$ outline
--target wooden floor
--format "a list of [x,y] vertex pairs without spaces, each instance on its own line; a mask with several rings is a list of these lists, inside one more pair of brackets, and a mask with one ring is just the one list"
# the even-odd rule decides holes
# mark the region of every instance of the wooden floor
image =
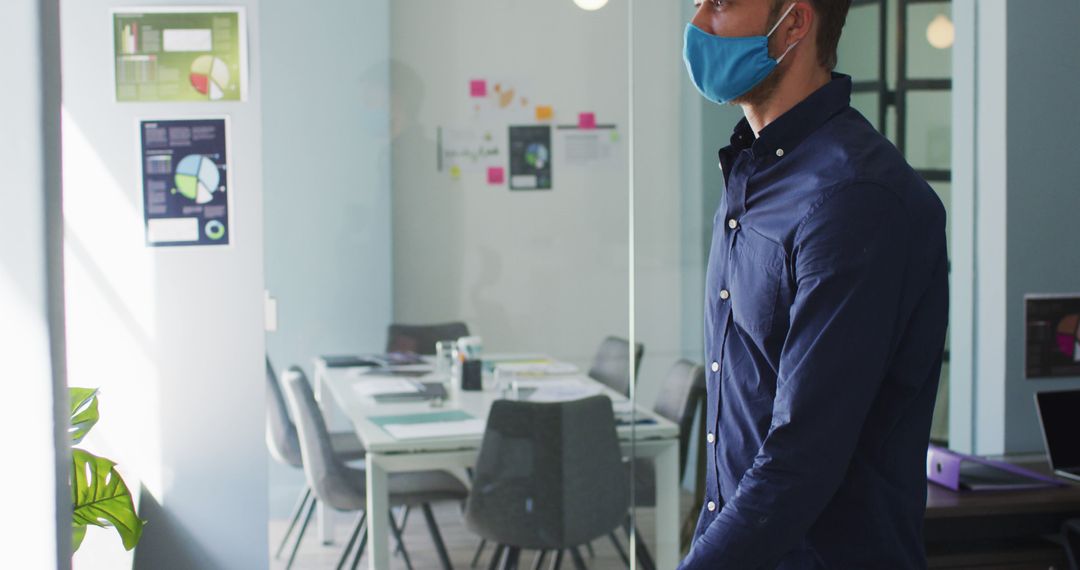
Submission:
[[[310,526],[296,557],[293,568],[302,570],[311,569],[334,568],[356,518],[353,514],[335,513],[334,545],[321,545],[317,539],[314,520]],[[468,569],[480,539],[466,529],[459,506],[452,504],[435,505],[435,515],[455,569]],[[410,514],[405,531],[405,544],[413,567],[417,570],[440,569],[437,555],[421,513],[417,511]],[[606,539],[594,542],[595,557],[590,558],[587,552],[582,552],[590,569],[613,570],[626,568],[610,541]],[[279,561],[273,558],[273,553],[286,530],[288,521],[284,519],[274,519],[269,526],[269,536],[271,548],[271,569],[283,569],[288,555],[288,548]],[[654,528],[653,509],[639,509],[637,514],[639,527],[651,551]],[[693,497],[688,492],[681,495],[682,515],[689,511]],[[400,555],[391,558],[390,570],[405,569],[406,565]],[[486,569],[493,549],[489,546],[484,551],[478,567]],[[525,552],[522,557],[522,567],[531,569],[534,552]],[[628,541],[621,531],[618,536],[625,550]],[[562,567],[566,569],[574,568],[568,557]],[[368,562],[366,554],[359,567],[366,569]]]

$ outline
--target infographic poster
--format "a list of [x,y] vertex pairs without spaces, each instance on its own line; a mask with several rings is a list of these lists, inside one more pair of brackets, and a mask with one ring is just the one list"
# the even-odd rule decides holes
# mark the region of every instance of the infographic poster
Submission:
[[509,130],[510,190],[550,190],[552,186],[551,126],[510,126]]
[[117,102],[178,102],[241,101],[246,98],[247,64],[244,13],[241,8],[187,8],[140,9],[113,11],[115,74],[115,94]]
[[230,241],[229,175],[227,149],[227,118],[153,121],[142,121],[140,125],[143,203],[147,246],[188,246],[227,245]]
[[1025,364],[1025,376],[1029,378],[1080,377],[1080,294],[1075,295],[1029,295],[1025,297],[1026,350]]

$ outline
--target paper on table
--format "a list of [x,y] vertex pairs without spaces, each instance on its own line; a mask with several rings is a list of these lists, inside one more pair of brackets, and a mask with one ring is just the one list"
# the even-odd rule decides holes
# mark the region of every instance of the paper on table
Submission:
[[421,389],[415,383],[405,379],[389,378],[371,378],[373,379],[360,381],[353,384],[352,388],[355,394],[364,397],[371,397],[382,394],[393,394],[402,393],[417,392]]
[[579,371],[578,367],[573,364],[564,362],[517,362],[515,363],[501,363],[496,365],[496,370],[500,372],[511,374],[517,376],[525,376],[534,375],[538,376],[557,375],[568,375],[577,374]]
[[555,402],[576,400],[599,394],[603,391],[598,385],[577,380],[556,380],[531,383],[529,387],[535,387],[535,391],[529,396],[528,400],[534,402]]
[[398,440],[427,438],[448,437],[482,434],[485,428],[485,420],[477,419],[466,420],[382,425],[383,429]]

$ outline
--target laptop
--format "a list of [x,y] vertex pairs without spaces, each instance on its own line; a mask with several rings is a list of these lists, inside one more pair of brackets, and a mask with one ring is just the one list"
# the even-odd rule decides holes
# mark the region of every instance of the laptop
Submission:
[[1080,437],[1076,437],[1080,431],[1080,390],[1038,392],[1035,394],[1036,406],[1050,464],[1056,475],[1075,480],[1080,481]]

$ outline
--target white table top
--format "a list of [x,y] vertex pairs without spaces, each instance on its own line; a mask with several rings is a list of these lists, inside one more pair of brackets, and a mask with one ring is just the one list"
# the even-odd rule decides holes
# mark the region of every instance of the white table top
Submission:
[[[321,377],[330,395],[351,421],[359,437],[368,451],[374,453],[409,453],[475,449],[479,449],[483,434],[397,440],[369,418],[374,417],[411,414],[462,411],[485,422],[492,404],[503,396],[499,390],[449,392],[449,397],[439,408],[426,401],[402,403],[376,403],[373,399],[357,394],[352,387],[358,382],[379,377],[370,373],[361,374],[362,369],[350,368],[328,368],[318,359],[316,377]],[[670,439],[678,437],[678,426],[670,421],[639,405],[636,409],[637,424],[617,426],[618,438],[623,441],[637,440]],[[609,396],[616,405],[628,406],[626,397],[583,375],[571,377],[598,386],[603,394]],[[415,378],[422,381],[435,381],[439,378]],[[645,417],[656,423],[639,423]]]

